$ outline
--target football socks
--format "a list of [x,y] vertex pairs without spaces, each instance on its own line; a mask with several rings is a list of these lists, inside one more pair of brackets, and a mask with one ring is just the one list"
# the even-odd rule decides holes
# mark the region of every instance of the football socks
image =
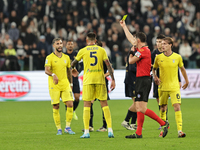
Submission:
[[105,106],[102,108],[104,113],[105,119],[107,123],[108,128],[112,128],[112,124],[110,111],[109,106]]
[[175,118],[177,126],[177,130],[179,131],[182,131],[182,115],[181,111],[176,111],[175,114]]
[[135,133],[140,136],[141,134],[142,136],[142,129],[144,121],[144,114],[140,112],[137,112],[137,122],[138,126],[137,124],[137,129]]
[[131,124],[136,124],[137,114],[136,112],[133,112],[132,117]]
[[153,110],[147,109],[145,113],[145,115],[146,115],[158,122],[161,126],[165,125],[165,121],[164,121],[155,114],[155,112],[151,111]]
[[90,107],[84,107],[83,116],[84,128],[86,132],[87,130],[89,134],[89,127],[90,113]]
[[132,117],[134,112],[133,112],[129,110],[128,110],[125,120],[127,122],[129,122],[131,117]]
[[73,115],[73,107],[68,107],[66,113],[66,127],[70,127],[71,122]]
[[73,103],[73,110],[75,111],[79,104],[79,101],[74,100]]
[[166,111],[163,112],[160,108],[160,118],[164,121],[166,121]]
[[89,126],[93,127],[93,113],[94,115],[93,110],[93,103],[91,103],[90,111],[90,115]]
[[54,109],[53,107],[53,117],[55,124],[57,128],[57,130],[60,130],[61,128],[60,118],[59,109]]

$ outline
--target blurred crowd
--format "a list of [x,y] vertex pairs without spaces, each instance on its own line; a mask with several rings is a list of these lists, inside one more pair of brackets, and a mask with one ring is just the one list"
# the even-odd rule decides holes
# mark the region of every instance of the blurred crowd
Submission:
[[[131,46],[127,39],[126,39],[123,31],[119,23],[124,14],[128,14],[126,21],[127,26],[132,33],[140,31],[144,32],[147,36],[147,44],[152,52],[156,47],[156,39],[159,34],[163,34],[174,39],[173,51],[180,54],[182,57],[186,68],[200,68],[200,0],[120,0],[116,1],[110,0],[0,0],[0,66],[1,70],[13,70],[13,65],[19,70],[29,70],[30,56],[32,56],[33,70],[44,70],[44,62],[47,55],[53,52],[52,41],[55,37],[62,38],[64,46],[63,51],[65,54],[66,50],[65,46],[67,40],[74,40],[74,50],[78,50],[86,46],[85,38],[88,32],[94,31],[97,35],[97,39],[102,41],[103,46],[110,57],[114,68],[119,69],[125,68],[126,56]],[[14,65],[17,61],[19,65]]]

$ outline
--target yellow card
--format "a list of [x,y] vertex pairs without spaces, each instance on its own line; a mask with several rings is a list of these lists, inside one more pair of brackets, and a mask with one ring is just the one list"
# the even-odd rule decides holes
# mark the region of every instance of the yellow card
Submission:
[[126,21],[125,20],[127,17],[127,15],[124,15],[122,19],[122,20]]

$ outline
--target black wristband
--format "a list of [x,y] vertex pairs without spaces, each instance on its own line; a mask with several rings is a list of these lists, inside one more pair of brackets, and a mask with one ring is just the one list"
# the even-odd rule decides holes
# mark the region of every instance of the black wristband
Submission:
[[132,51],[128,52],[134,56],[136,54]]

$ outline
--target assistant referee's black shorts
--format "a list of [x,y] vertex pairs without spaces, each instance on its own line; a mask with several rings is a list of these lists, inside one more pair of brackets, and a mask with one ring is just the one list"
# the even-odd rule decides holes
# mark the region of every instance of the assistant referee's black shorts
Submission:
[[151,77],[147,76],[143,76],[145,77],[137,77],[136,80],[136,97],[135,101],[143,101],[148,102],[149,95],[151,88],[151,84],[152,80]]
[[132,84],[125,84],[125,96],[128,97],[132,97],[130,98],[135,97],[135,84],[134,83]]

